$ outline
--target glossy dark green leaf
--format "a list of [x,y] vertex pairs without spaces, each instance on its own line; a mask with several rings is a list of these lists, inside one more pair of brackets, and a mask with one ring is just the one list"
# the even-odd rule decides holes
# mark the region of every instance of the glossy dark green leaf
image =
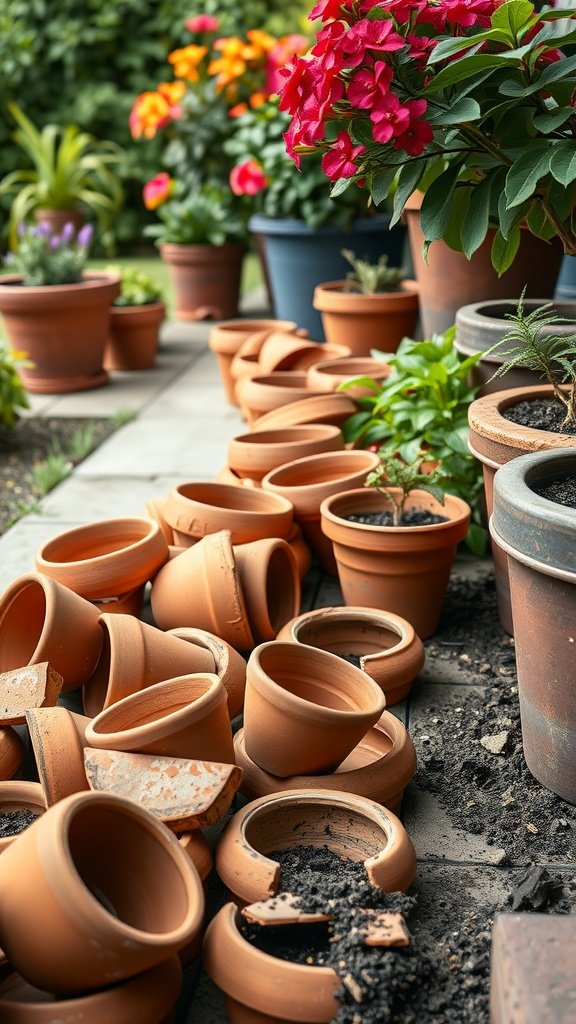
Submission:
[[532,196],[539,182],[549,172],[550,154],[550,149],[546,146],[530,149],[516,160],[508,172],[505,187],[507,203],[508,207],[518,206],[525,200]]
[[424,237],[428,241],[433,241],[442,238],[450,216],[450,207],[454,190],[460,171],[460,164],[455,164],[448,167],[431,185],[425,193],[421,208],[421,225]]
[[492,265],[497,272],[499,277],[503,275],[511,266],[517,254],[520,243],[520,228],[515,224],[511,229],[507,239],[504,238],[500,230],[497,231],[492,245],[491,256]]
[[492,183],[491,177],[487,177],[473,189],[467,213],[461,228],[461,240],[462,250],[469,260],[473,254],[482,244],[486,236],[489,224],[490,202]]

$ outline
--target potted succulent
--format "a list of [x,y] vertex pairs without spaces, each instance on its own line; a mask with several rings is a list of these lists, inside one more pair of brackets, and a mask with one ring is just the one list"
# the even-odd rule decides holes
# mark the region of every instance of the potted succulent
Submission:
[[84,272],[93,228],[87,224],[76,233],[72,223],[66,223],[60,234],[53,233],[49,225],[43,223],[35,227],[20,226],[18,249],[5,259],[13,273],[0,277],[0,308],[11,348],[16,352],[26,352],[29,362],[20,364],[19,370],[27,391],[43,393],[60,393],[84,390],[105,384],[109,378],[103,367],[104,347],[107,339],[111,305],[120,288],[118,275]]
[[15,103],[9,103],[8,108],[19,126],[12,136],[33,167],[12,171],[0,181],[0,194],[15,194],[10,213],[11,244],[16,245],[18,224],[25,222],[32,213],[39,222],[48,223],[57,235],[66,224],[71,223],[77,230],[84,224],[86,209],[98,220],[105,246],[112,249],[114,223],[123,201],[122,186],[116,170],[122,161],[123,153],[113,142],[97,140],[74,125],[64,127],[48,124],[40,132]]
[[415,283],[404,279],[404,269],[388,266],[388,256],[383,254],[374,265],[362,259],[349,249],[343,249],[341,254],[353,268],[346,280],[321,283],[314,291],[314,307],[321,311],[325,335],[328,342],[348,344],[353,356],[368,356],[373,348],[384,348],[388,352],[395,352],[401,340],[414,334],[418,317],[418,291]]
[[120,292],[114,301],[111,310],[109,335],[104,358],[105,369],[116,370],[136,370],[149,369],[154,366],[158,344],[159,328],[165,316],[165,306],[163,302],[162,289],[151,276],[133,266],[119,268],[109,267],[110,272],[118,272],[120,279]]

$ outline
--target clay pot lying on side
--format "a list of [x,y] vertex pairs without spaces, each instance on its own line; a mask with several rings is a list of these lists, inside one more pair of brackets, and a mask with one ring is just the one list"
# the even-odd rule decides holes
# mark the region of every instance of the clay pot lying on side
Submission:
[[327,424],[341,427],[344,422],[357,411],[357,407],[353,400],[344,393],[313,395],[277,408],[261,416],[251,427],[256,431],[282,429],[300,425],[313,424]]
[[245,489],[223,484],[199,481],[182,484],[172,489],[166,501],[165,518],[173,529],[176,543],[184,547],[190,546],[204,537],[222,530],[231,530],[233,544],[242,544],[268,537],[289,538],[293,527],[293,510],[290,502],[280,496],[271,496],[252,489]]
[[268,331],[280,331],[288,333],[295,333],[298,329],[296,324],[290,321],[270,320],[239,320],[223,321],[211,329],[209,337],[209,348],[216,354],[222,381],[229,404],[236,404],[233,383],[231,376],[231,365],[234,357],[247,339],[253,334]]
[[345,607],[321,608],[304,613],[285,625],[278,635],[279,640],[296,642],[331,652],[345,658],[351,655],[359,656],[360,667],[380,685],[385,694],[387,708],[400,701],[410,692],[414,678],[423,668],[425,657],[423,644],[410,623],[399,616],[375,609],[349,606]]
[[280,777],[330,771],[342,762],[379,718],[385,708],[385,698],[380,688],[368,675],[334,655],[298,644],[274,641],[262,644],[254,650],[248,662],[244,715],[244,731],[247,754],[264,770]]
[[20,767],[24,758],[25,753],[25,749],[21,739],[17,732],[10,726],[0,728],[0,781],[4,781],[12,779]]
[[336,345],[329,345],[274,332],[266,338],[260,350],[259,357],[260,372],[265,375],[277,372],[296,371],[306,371],[308,367],[324,360],[344,358],[350,355],[350,350],[346,344]]
[[[343,384],[357,377],[368,377],[380,383],[390,375],[390,368],[388,364],[380,360],[369,358],[353,358],[341,359],[318,363],[310,367],[307,372],[308,385],[311,391],[322,392],[334,392]],[[374,394],[373,388],[366,386],[357,386],[353,388],[346,388],[345,394],[354,399]]]
[[[43,813],[47,809],[41,785],[35,782],[17,781],[0,782],[0,814],[8,812],[15,812],[23,810],[31,812],[37,816]],[[17,838],[17,835],[0,837],[0,854]]]
[[244,660],[232,646],[208,631],[191,627],[178,627],[169,631],[169,634],[206,650],[212,655],[215,665],[215,672],[221,680],[226,690],[228,699],[228,712],[231,718],[236,717],[242,710],[244,698],[246,675],[246,664]]
[[278,634],[277,625],[279,621],[285,622],[291,608],[300,608],[300,574],[296,556],[289,545],[281,539],[268,539],[233,547],[233,551],[242,588],[252,635],[255,643],[262,643],[272,639]]
[[249,424],[252,424],[265,414],[291,403],[312,396],[307,386],[306,372],[287,371],[274,373],[257,375],[251,378],[247,377],[239,381],[236,387],[236,392],[242,413]]
[[319,424],[298,426],[281,430],[267,431],[256,431],[236,436],[228,445],[228,465],[238,476],[260,482],[266,474],[280,465],[323,452],[343,450],[344,444],[340,429],[334,426]]
[[[0,942],[12,966],[33,985],[50,992],[81,993],[116,983],[158,964],[191,941],[201,926],[204,910],[204,898],[200,878],[174,836],[155,818],[132,802],[110,794],[80,793],[57,803],[25,830],[0,856]],[[106,950],[106,957],[94,956],[95,947]]]

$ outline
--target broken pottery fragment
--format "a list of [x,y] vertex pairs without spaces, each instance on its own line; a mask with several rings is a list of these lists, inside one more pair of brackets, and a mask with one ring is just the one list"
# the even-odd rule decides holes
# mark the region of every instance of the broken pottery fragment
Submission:
[[62,676],[46,662],[11,671],[0,673],[0,724],[5,725],[23,724],[26,719],[26,711],[33,708],[48,707],[54,706],[61,691],[63,682]]

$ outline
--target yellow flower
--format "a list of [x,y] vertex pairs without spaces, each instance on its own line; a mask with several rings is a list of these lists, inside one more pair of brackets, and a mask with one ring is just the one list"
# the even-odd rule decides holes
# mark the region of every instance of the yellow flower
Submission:
[[251,44],[261,52],[259,53],[265,53],[273,49],[277,42],[277,39],[268,33],[258,29],[247,31],[247,37]]
[[169,54],[168,60],[174,67],[174,73],[176,78],[186,79],[187,81],[194,82],[199,81],[198,67],[208,52],[207,47],[192,44],[176,50]]
[[240,77],[246,72],[247,65],[243,60],[237,59],[229,59],[224,57],[211,62],[208,69],[209,76],[217,75],[216,86],[220,91]]
[[157,88],[158,93],[166,100],[171,107],[178,105],[186,92],[186,86],[184,81],[179,80],[172,82],[164,82],[159,84]]

